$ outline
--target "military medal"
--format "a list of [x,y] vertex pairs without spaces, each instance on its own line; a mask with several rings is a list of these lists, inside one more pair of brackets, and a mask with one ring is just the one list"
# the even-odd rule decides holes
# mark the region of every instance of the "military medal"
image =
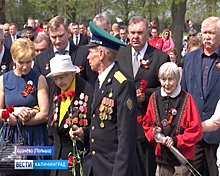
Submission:
[[103,121],[101,121],[100,126],[102,128],[106,127],[105,126]]
[[68,128],[68,124],[65,123],[64,126],[65,130],[66,129]]
[[112,88],[110,89],[109,98],[112,98],[113,94],[112,92]]

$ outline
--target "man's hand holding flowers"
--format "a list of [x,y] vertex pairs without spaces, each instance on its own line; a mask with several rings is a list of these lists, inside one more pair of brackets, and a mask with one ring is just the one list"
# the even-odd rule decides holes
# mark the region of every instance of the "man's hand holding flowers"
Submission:
[[136,90],[137,102],[141,102],[140,103],[145,101],[145,93],[147,85],[147,82],[146,81],[142,79],[140,83],[141,85],[140,89],[138,89]]

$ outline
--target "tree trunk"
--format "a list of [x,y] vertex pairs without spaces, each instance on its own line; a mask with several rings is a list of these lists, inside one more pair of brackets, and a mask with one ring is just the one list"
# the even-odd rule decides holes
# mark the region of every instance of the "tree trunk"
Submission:
[[6,22],[5,13],[5,0],[1,0],[0,3],[0,23],[2,24]]
[[187,0],[185,0],[181,2],[178,4],[175,3],[175,0],[173,0],[172,6],[171,9],[172,25],[171,23],[172,38],[175,44],[175,48],[176,48],[178,52],[178,56],[177,60],[180,61],[181,56],[182,44],[183,33],[184,21],[185,21],[184,19],[186,11],[186,4]]

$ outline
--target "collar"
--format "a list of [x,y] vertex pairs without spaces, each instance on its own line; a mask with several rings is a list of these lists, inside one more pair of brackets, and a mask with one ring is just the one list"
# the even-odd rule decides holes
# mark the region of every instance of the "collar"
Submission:
[[[70,44],[68,40],[68,43],[65,49],[63,50],[67,51],[67,52],[69,56],[69,49],[70,51],[69,47],[70,49]],[[54,45],[53,48],[54,53],[58,53],[59,52]]]
[[102,85],[110,71],[113,67],[115,64],[115,62],[114,62],[106,69],[98,76],[99,84],[99,89],[100,89]]
[[[220,46],[219,46],[212,55],[208,56],[210,57],[214,54],[216,54],[219,59],[220,57]],[[204,47],[203,45],[200,49],[201,53],[201,55],[203,55],[207,57],[207,56],[204,52]]]
[[[146,42],[145,46],[139,51],[140,55],[139,53],[138,58],[139,60],[144,58],[145,53],[148,47],[148,42]],[[132,56],[134,56],[134,54],[136,51],[132,46]]]
[[161,96],[163,97],[167,97],[168,96],[172,98],[175,98],[180,94],[181,90],[181,86],[178,82],[176,89],[169,95],[163,90],[163,87],[161,87]]

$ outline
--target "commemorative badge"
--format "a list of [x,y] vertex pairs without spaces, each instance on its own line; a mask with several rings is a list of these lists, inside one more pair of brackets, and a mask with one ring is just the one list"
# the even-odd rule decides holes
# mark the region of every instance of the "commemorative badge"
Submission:
[[215,65],[216,67],[219,71],[220,73],[220,62],[219,64],[217,59],[216,58]]
[[49,63],[46,63],[45,68],[47,71],[49,68]]
[[2,62],[1,65],[1,73],[5,73],[7,71],[7,67],[8,68],[6,63],[4,62]]
[[168,112],[169,118],[168,123],[171,124],[172,123],[173,115],[174,117],[177,113],[177,110],[173,108],[171,108]]
[[149,60],[147,60],[141,59],[140,61],[140,65],[143,65],[147,70],[149,67]]

